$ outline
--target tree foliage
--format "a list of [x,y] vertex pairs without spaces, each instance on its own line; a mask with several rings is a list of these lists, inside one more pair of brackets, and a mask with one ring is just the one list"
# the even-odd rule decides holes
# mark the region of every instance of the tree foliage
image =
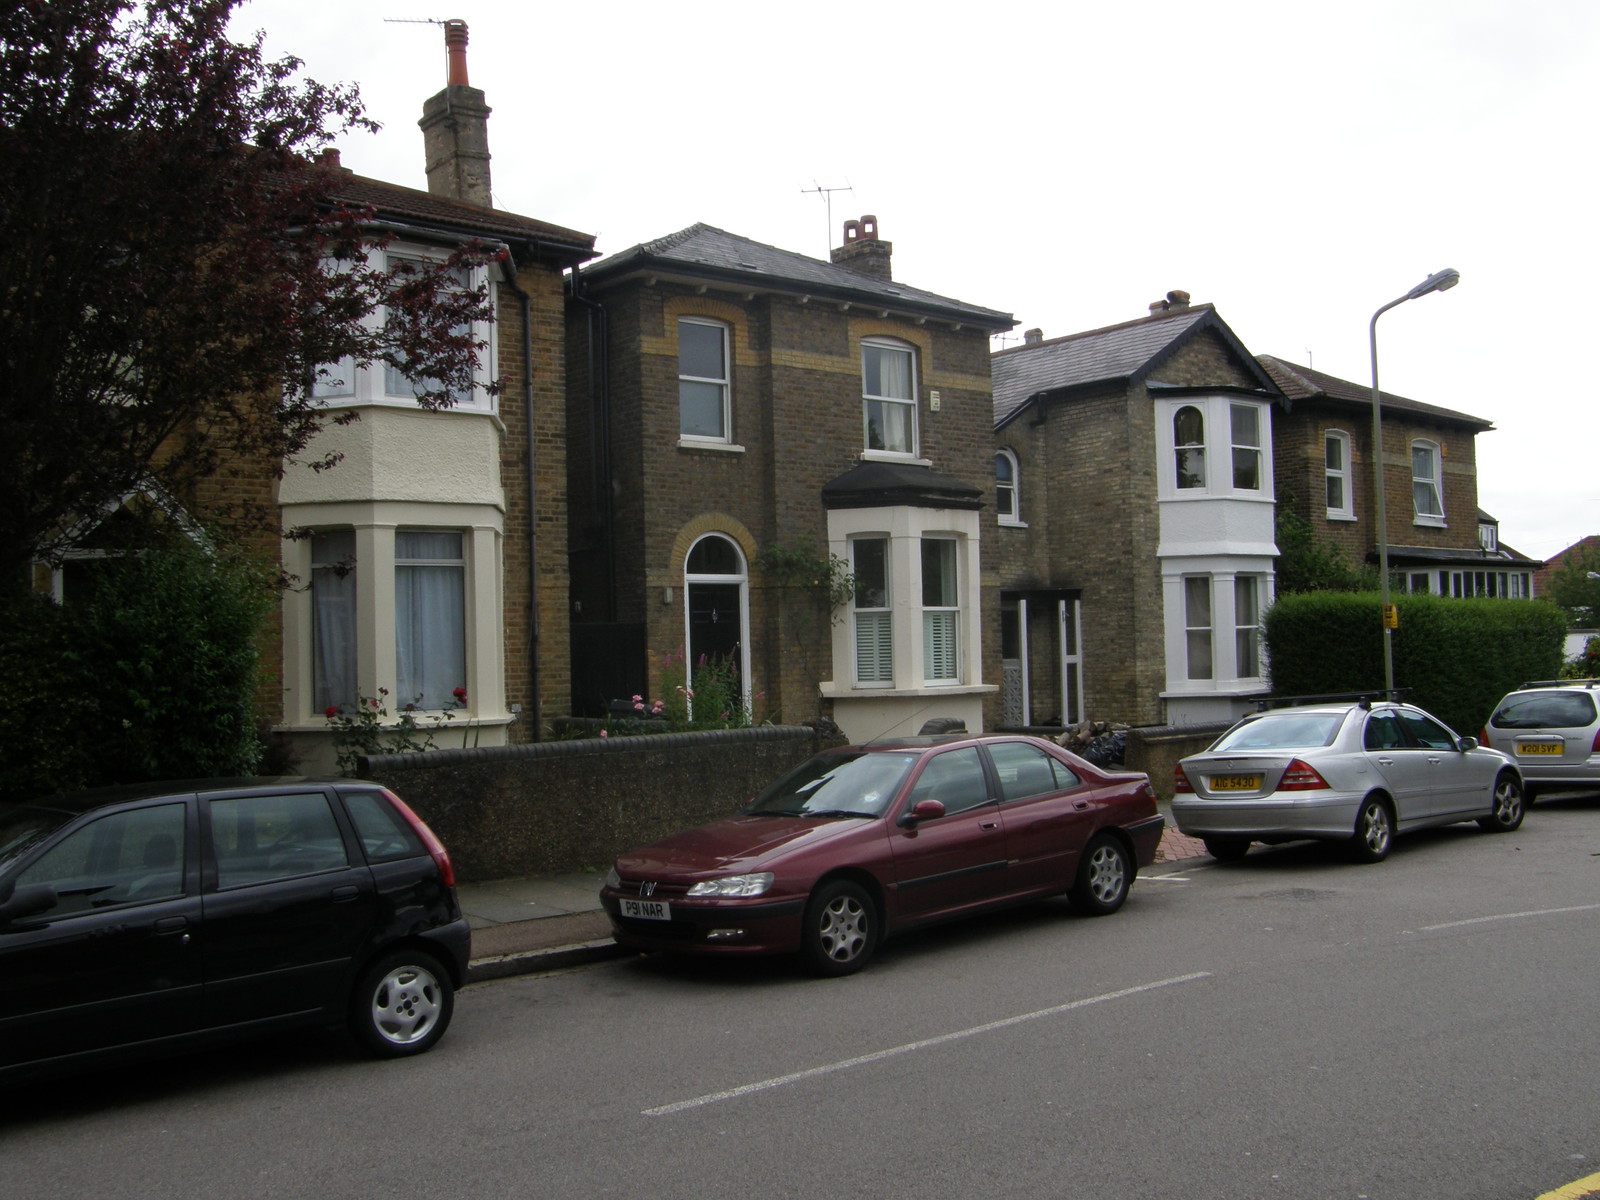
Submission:
[[1593,627],[1600,619],[1600,579],[1589,578],[1591,572],[1600,576],[1600,541],[1587,541],[1572,548],[1563,555],[1561,563],[1553,575],[1543,597],[1562,607],[1577,627]]
[[19,797],[116,783],[248,774],[256,769],[263,749],[256,723],[258,637],[267,614],[276,601],[275,564],[257,562],[236,551],[199,548],[180,533],[171,533],[157,546],[129,556],[99,560],[92,586],[84,586],[62,606],[38,595],[0,595],[0,677],[11,681],[27,699],[27,716],[0,724],[0,795]]
[[0,579],[12,584],[30,558],[58,559],[76,522],[102,515],[135,489],[153,482],[182,497],[189,482],[246,460],[280,468],[300,455],[321,466],[311,442],[327,415],[310,388],[316,368],[351,356],[360,367],[386,361],[420,381],[419,402],[438,408],[469,387],[478,357],[470,323],[488,316],[485,293],[459,288],[458,267],[488,258],[470,246],[448,263],[389,274],[364,252],[374,241],[370,210],[338,202],[339,175],[317,161],[316,153],[343,132],[374,129],[355,90],[301,79],[298,60],[264,58],[261,34],[240,45],[226,35],[232,0],[14,0],[0,9],[0,434]]
[[1337,545],[1317,542],[1312,525],[1293,510],[1293,496],[1285,493],[1276,507],[1275,536],[1279,554],[1275,569],[1275,591],[1278,596],[1319,591],[1358,592],[1378,589],[1379,580],[1375,570],[1351,565]]

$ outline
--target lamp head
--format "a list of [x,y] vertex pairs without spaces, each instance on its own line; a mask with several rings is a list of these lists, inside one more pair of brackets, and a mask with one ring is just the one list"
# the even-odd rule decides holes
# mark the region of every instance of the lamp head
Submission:
[[1448,290],[1460,283],[1460,272],[1452,268],[1447,268],[1433,274],[1410,290],[1407,294],[1407,299],[1414,299],[1433,292]]

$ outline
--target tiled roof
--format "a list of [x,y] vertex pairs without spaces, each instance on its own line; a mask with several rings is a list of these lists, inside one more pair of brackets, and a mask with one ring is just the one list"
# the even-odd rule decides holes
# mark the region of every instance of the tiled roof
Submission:
[[[1371,411],[1371,387],[1338,378],[1309,368],[1290,364],[1274,357],[1262,355],[1256,359],[1290,400],[1316,398],[1336,401]],[[1492,422],[1453,410],[1412,400],[1382,391],[1382,406],[1484,431],[1493,429]]]
[[566,261],[581,261],[593,256],[594,236],[502,210],[488,208],[353,174],[340,168],[333,190],[334,198],[352,206],[372,206],[379,218],[423,225],[462,236],[538,243],[543,252]]
[[991,330],[1010,329],[1016,322],[1010,314],[969,304],[888,280],[880,279],[834,264],[757,242],[701,223],[656,240],[642,243],[608,257],[582,271],[591,286],[635,274],[652,271],[727,282],[735,280],[769,289],[863,302],[899,312],[922,313]]
[[991,356],[996,426],[1004,425],[1035,394],[1136,377],[1201,322],[1215,320],[1213,305],[1202,304],[1113,326],[1003,350]]

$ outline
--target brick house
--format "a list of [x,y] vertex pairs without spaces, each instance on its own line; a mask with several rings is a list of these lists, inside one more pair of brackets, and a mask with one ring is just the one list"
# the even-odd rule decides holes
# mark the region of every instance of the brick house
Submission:
[[[1498,522],[1478,508],[1475,437],[1494,428],[1487,420],[1384,392],[1382,396],[1385,520],[1392,585],[1399,590],[1459,597],[1474,596],[1525,598],[1534,596],[1534,573],[1543,565],[1500,543]],[[1350,563],[1376,563],[1371,388],[1267,356],[1257,359],[1289,401],[1275,421],[1273,450],[1279,502],[1307,522],[1319,542],[1337,547]]]
[[[985,669],[994,659],[993,587],[983,552],[985,513],[993,511],[988,337],[1014,324],[1010,316],[905,286],[891,277],[891,245],[869,217],[845,223],[845,240],[826,263],[700,224],[626,250],[572,275],[568,355],[574,710],[598,714],[634,695],[658,699],[676,671],[731,670],[755,717],[793,722],[829,717],[854,738],[917,729],[931,716],[952,716],[980,729],[994,687]],[[828,594],[846,570],[854,577],[854,596]]]
[[359,409],[359,421],[326,427],[311,450],[343,453],[337,468],[319,472],[291,467],[280,481],[258,477],[295,538],[281,542],[284,570],[303,585],[284,594],[278,652],[267,660],[277,727],[293,744],[308,771],[332,766],[326,710],[389,690],[392,712],[412,700],[425,712],[449,708],[457,686],[466,689],[465,708],[451,712],[450,734],[483,746],[537,739],[544,715],[565,712],[568,694],[563,270],[593,256],[593,237],[492,207],[484,94],[466,82],[464,24],[446,23],[450,70],[446,88],[425,102],[422,121],[429,191],[423,192],[353,175],[330,152],[324,165],[340,174],[339,200],[371,208],[373,226],[392,235],[388,259],[442,257],[473,240],[506,251],[502,262],[480,269],[468,283],[488,285],[495,317],[478,331],[487,345],[476,386],[446,411],[420,410],[409,381],[379,363],[365,370],[333,363],[320,376],[316,392],[331,409]]
[[1281,398],[1276,385],[1210,305],[1191,305],[1187,293],[1171,292],[1145,318],[1048,341],[1031,329],[1023,343],[993,355],[995,472],[1001,491],[993,563],[1000,587],[1004,722],[1009,726],[1061,726],[1087,719],[1123,721],[1133,725],[1198,724],[1228,719],[1244,699],[1265,690],[1257,624],[1273,593],[1273,428]]

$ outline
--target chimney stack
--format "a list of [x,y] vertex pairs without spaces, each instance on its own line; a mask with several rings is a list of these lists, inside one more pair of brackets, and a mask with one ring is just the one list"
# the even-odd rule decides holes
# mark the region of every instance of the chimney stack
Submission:
[[1024,331],[1024,345],[1037,345],[1043,342],[1042,328],[1031,328]]
[[1151,315],[1157,315],[1168,312],[1178,312],[1186,310],[1190,307],[1191,296],[1187,291],[1174,290],[1167,292],[1164,299],[1153,302],[1149,305]]
[[844,244],[831,250],[831,261],[852,271],[885,281],[892,280],[891,267],[892,243],[879,240],[877,218],[872,215],[865,215],[858,219],[847,220],[844,224]]
[[451,20],[444,23],[448,63],[446,88],[426,101],[419,124],[424,136],[426,174],[429,193],[487,207],[492,206],[487,124],[490,111],[483,92],[468,85],[466,50],[468,33],[465,21]]

